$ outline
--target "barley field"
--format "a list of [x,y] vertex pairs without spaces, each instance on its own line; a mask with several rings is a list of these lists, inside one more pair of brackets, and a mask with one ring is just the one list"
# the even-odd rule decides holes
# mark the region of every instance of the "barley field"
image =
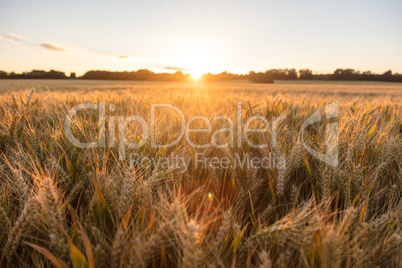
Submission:
[[[402,83],[359,83],[331,82],[256,84],[242,82],[178,83],[65,80],[0,80],[0,237],[1,267],[332,267],[401,267],[402,259]],[[148,124],[151,120],[151,105],[167,103],[179,109],[187,125],[194,116],[201,116],[211,120],[211,132],[189,133],[188,137],[197,146],[214,142],[229,146],[197,148],[183,138],[173,146],[151,146],[151,127],[147,133],[138,123],[127,123],[123,130],[126,141],[138,144],[136,148],[124,145],[122,129],[117,127],[119,120],[138,115]],[[166,145],[176,139],[181,130],[181,119],[173,109],[161,108],[154,113],[155,142]],[[67,138],[65,124],[68,113],[73,107],[83,103],[97,104],[97,108],[79,111],[70,122],[72,135],[81,142],[95,142],[102,135],[106,136],[104,145],[91,148],[81,148]],[[236,163],[252,158],[281,159],[284,166],[273,165],[256,168],[246,164],[232,165],[217,168],[211,162],[214,157]],[[324,107],[338,100],[337,118],[329,120],[322,116],[320,121],[310,126],[302,136],[303,122],[317,111],[323,115]],[[248,137],[255,144],[266,144],[265,148],[257,148],[244,141],[238,130],[239,117],[242,130],[247,123],[254,128],[262,127],[261,120],[247,120],[253,116],[260,116],[270,123],[265,132],[251,132]],[[322,153],[332,149],[337,152],[337,165],[329,165],[307,151],[306,146]],[[337,143],[326,146],[326,126],[337,123]],[[106,103],[104,128],[99,120],[99,103]],[[233,135],[228,131],[213,135],[214,131],[231,126],[230,121],[235,123]],[[193,120],[190,127],[206,128],[205,120]],[[196,156],[201,156],[209,162],[196,164]],[[213,120],[218,115],[227,119]],[[180,159],[188,160],[187,166]]]

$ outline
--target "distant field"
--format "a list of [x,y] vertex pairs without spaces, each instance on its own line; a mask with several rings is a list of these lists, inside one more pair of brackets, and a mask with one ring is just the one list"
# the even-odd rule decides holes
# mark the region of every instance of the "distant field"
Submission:
[[[346,97],[345,102],[354,99],[369,99],[381,97],[383,101],[400,102],[402,98],[402,83],[343,81],[293,81],[279,80],[272,84],[255,84],[244,81],[213,82],[207,83],[199,82],[191,83],[157,82],[121,81],[81,80],[0,80],[0,94],[6,96],[13,92],[19,92],[29,90],[33,87],[37,89],[39,93],[51,94],[57,92],[68,94],[80,93],[84,94],[101,93],[107,91],[112,91],[117,94],[138,93],[146,95],[150,93],[151,96],[156,91],[186,94],[195,94],[200,90],[224,95],[228,97],[233,97],[237,94],[247,94],[247,97],[255,97],[274,96],[278,94],[301,97],[309,96],[317,98],[326,97],[336,97],[341,98]],[[162,98],[165,96],[157,96]]]
[[[254,84],[242,82],[184,83],[69,80],[0,80],[0,238],[1,266],[72,267],[119,267],[123,263],[130,267],[292,267],[399,267],[401,262],[402,242],[402,83],[310,82],[281,81],[274,84]],[[182,130],[181,120],[185,120],[186,129],[197,127],[206,131],[210,120],[210,132],[188,132],[173,146],[153,147],[151,135],[154,126],[156,144],[167,144],[177,139]],[[72,142],[65,133],[71,133],[80,143],[100,142],[101,133],[105,134],[104,143],[93,148],[83,148]],[[155,112],[155,121],[152,127],[152,104],[171,104],[182,114],[167,107]],[[74,107],[84,103],[92,105],[76,113],[71,120],[65,120]],[[248,159],[269,160],[269,166],[248,165]],[[124,123],[131,115],[143,118],[143,126],[140,121]],[[327,152],[334,153],[336,162],[320,156]],[[103,103],[105,108],[105,125],[99,119]],[[247,142],[243,136],[247,129],[260,129],[249,134]],[[233,127],[234,132],[224,131],[214,136],[215,131]],[[316,122],[304,127],[313,114]],[[197,166],[196,156],[203,157]],[[319,153],[314,156],[308,148]],[[267,145],[260,148],[252,144]],[[221,162],[213,164],[214,158]]]

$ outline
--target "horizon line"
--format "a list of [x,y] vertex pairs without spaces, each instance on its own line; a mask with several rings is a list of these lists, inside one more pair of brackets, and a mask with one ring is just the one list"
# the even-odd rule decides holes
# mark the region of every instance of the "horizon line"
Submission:
[[[329,73],[319,71],[315,71],[309,68],[299,68],[301,69],[293,68],[275,68],[265,69],[264,71],[260,71],[250,70],[246,73],[241,73],[231,72],[226,70],[219,72],[210,72],[202,73],[202,75],[210,74],[215,75],[219,74],[226,73],[234,75],[247,75],[251,72],[260,73],[264,73],[271,70],[295,70],[298,74],[300,70],[310,70],[312,73],[312,75],[326,75],[333,74],[337,70],[353,70],[358,73],[369,72],[374,75],[380,75],[385,73],[391,71],[393,75],[402,74],[397,71],[395,72],[391,69],[388,68],[382,72],[379,73],[368,70],[362,71],[359,69],[349,68],[351,67],[342,68],[338,67]],[[118,73],[127,72],[137,72],[141,70],[146,70],[154,73],[155,74],[174,74],[176,73],[191,74],[191,69],[179,70],[172,72],[162,72],[164,71],[159,72],[153,71],[152,68],[137,68],[139,69],[127,70],[116,70],[96,69],[92,69],[88,70],[77,76],[82,76],[89,72],[94,71],[114,72]],[[73,74],[78,73],[74,71],[61,71],[53,68],[47,69],[43,69],[35,68],[28,71],[20,71],[22,72],[0,70],[0,72],[5,72],[8,74],[14,73],[19,74],[27,73],[35,71],[43,71],[47,72],[54,71]]]

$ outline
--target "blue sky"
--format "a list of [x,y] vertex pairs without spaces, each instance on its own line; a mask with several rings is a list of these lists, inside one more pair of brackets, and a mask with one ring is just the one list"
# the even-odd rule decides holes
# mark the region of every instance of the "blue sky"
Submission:
[[369,70],[380,73],[389,69],[402,74],[402,1],[350,1],[213,1],[106,1],[102,0],[74,1],[10,1],[0,0],[0,70],[21,72],[33,69],[53,69],[81,74],[90,69],[121,70],[132,70],[147,68],[158,72],[183,68],[196,72],[219,72],[225,70],[238,73],[246,73],[250,70],[261,71],[272,68],[309,68],[318,73],[332,72],[337,68],[354,68],[362,71]]

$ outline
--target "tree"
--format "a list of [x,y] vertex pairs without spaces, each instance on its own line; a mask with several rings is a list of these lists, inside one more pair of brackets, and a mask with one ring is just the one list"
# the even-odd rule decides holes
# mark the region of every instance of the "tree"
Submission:
[[337,80],[359,80],[361,79],[361,75],[353,69],[349,69],[351,68],[347,69],[339,69],[335,70],[332,76],[332,79]]
[[291,70],[287,70],[287,79],[292,80],[297,79],[297,73],[295,69],[289,69]]
[[257,73],[253,71],[250,71],[248,77],[249,80],[254,83],[273,83],[274,81],[271,74],[268,71],[264,73],[261,72]]
[[299,70],[299,78],[305,80],[309,80],[313,78],[312,71],[309,69],[303,69]]
[[0,79],[8,78],[7,77],[7,73],[3,71],[0,71]]

